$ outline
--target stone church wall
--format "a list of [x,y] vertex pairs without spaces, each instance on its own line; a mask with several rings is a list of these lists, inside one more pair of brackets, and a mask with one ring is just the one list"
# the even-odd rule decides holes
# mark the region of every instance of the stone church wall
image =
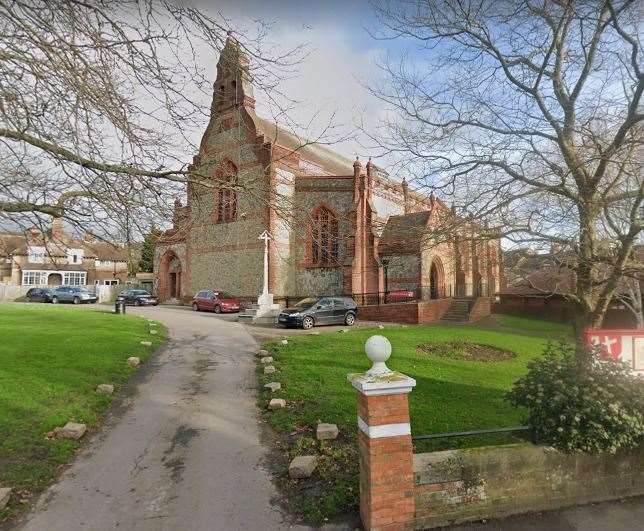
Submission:
[[219,131],[220,118],[216,118],[207,141],[207,150],[197,170],[203,175],[212,175],[225,159],[236,166],[239,185],[237,196],[237,221],[225,223],[216,222],[216,188],[195,187],[190,201],[192,213],[192,229],[188,236],[190,252],[191,282],[192,291],[207,288],[224,290],[243,296],[261,293],[263,272],[263,243],[257,238],[268,226],[267,204],[268,188],[265,164],[260,159],[256,142],[256,131],[244,111],[236,111],[224,117],[231,129]]

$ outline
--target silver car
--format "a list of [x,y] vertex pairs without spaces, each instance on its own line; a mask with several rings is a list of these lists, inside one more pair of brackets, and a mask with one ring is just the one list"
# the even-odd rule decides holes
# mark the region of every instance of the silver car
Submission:
[[78,286],[59,286],[52,291],[51,298],[52,303],[56,304],[60,302],[70,302],[74,304],[89,303],[94,303],[98,300],[95,294],[91,293],[85,288]]

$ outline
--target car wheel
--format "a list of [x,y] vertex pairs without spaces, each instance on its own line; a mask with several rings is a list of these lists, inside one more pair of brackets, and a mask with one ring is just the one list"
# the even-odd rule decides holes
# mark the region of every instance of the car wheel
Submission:
[[219,305],[215,305],[213,309],[214,313],[218,314],[221,313],[221,307]]
[[80,304],[81,301],[80,300],[78,297],[74,297],[73,300],[73,304]]
[[137,298],[134,303],[135,306],[140,306],[141,304],[141,303]]
[[27,302],[30,303],[34,302],[32,298],[31,297],[27,297]]
[[302,320],[302,327],[304,330],[308,330],[312,329],[314,325],[314,321],[312,317],[308,316]]
[[55,297],[52,297],[52,303],[54,304],[58,304],[59,301],[57,297],[53,296]]
[[199,307],[198,307],[197,303],[193,303],[192,307],[193,311],[199,311]]
[[345,319],[344,321],[347,326],[353,326],[355,322],[355,315],[352,313],[348,313],[345,315]]

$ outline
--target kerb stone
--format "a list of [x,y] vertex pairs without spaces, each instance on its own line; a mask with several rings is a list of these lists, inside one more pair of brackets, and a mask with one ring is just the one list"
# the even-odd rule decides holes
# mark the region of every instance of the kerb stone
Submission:
[[289,466],[289,476],[294,479],[307,478],[311,476],[317,466],[317,456],[309,455],[294,457]]
[[55,428],[54,433],[54,437],[61,439],[72,439],[77,440],[81,438],[85,433],[87,428],[85,424],[72,422],[71,421],[66,423],[63,427],[59,427]]
[[339,430],[336,424],[324,423],[319,423],[317,427],[316,434],[318,440],[332,440],[338,438]]
[[274,398],[275,399],[271,399],[268,405],[268,409],[274,410],[277,409],[281,409],[286,407],[286,402],[284,399],[280,399]]
[[110,384],[99,384],[97,387],[96,392],[99,394],[111,395],[114,391],[114,386]]
[[264,385],[264,388],[270,390],[271,392],[275,392],[281,389],[281,383],[277,382],[271,382]]
[[12,492],[12,488],[0,488],[0,510],[4,509],[8,503]]
[[273,357],[267,356],[269,357],[264,357],[260,359],[260,361],[262,364],[266,364],[274,362]]
[[139,365],[140,363],[140,358],[138,357],[129,357],[127,360],[127,364],[130,366],[135,367]]

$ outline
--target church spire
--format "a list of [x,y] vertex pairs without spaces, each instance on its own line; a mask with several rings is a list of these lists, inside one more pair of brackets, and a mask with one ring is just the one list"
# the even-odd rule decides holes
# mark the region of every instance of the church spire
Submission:
[[243,48],[230,31],[217,63],[217,76],[214,86],[213,110],[220,112],[229,108],[242,105],[254,109],[255,102],[249,67],[250,63],[248,57],[244,52]]

